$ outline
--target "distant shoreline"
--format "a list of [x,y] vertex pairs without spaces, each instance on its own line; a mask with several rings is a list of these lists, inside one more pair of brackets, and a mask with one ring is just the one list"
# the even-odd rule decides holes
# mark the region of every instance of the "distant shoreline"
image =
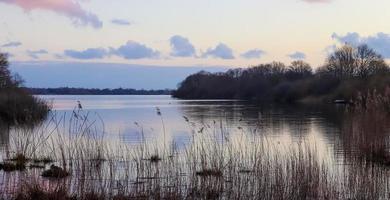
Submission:
[[62,87],[58,88],[24,88],[29,92],[34,95],[171,95],[171,94],[173,90],[168,89],[160,90],[148,90],[140,89],[142,90],[123,88],[110,89],[84,88],[77,88]]

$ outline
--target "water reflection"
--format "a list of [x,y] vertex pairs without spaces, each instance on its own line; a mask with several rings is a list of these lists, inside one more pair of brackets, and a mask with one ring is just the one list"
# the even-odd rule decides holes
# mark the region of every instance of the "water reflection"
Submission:
[[[114,137],[118,137],[124,142],[132,144],[139,143],[144,138],[150,140],[163,141],[163,122],[166,130],[166,141],[174,141],[178,146],[183,146],[191,139],[192,131],[196,133],[202,131],[212,133],[222,127],[232,139],[240,134],[258,134],[265,135],[283,145],[287,146],[292,142],[303,140],[308,140],[321,149],[334,148],[340,139],[339,133],[342,122],[342,116],[343,108],[337,108],[332,105],[322,106],[298,105],[289,106],[283,105],[258,105],[250,102],[227,100],[180,100],[174,99],[169,96],[68,96],[39,96],[52,104],[55,111],[52,115],[59,119],[63,117],[65,122],[69,120],[79,100],[81,102],[84,112],[88,113],[89,120],[95,122],[99,128],[104,128],[105,134]],[[8,141],[8,133],[2,133],[0,138],[2,142]],[[162,116],[157,116],[156,107],[161,110]]]
[[235,128],[240,127],[248,129],[257,129],[261,130],[260,132],[273,136],[282,135],[286,133],[286,131],[293,137],[303,137],[311,132],[312,126],[319,130],[324,137],[332,137],[336,132],[334,131],[341,126],[341,121],[336,119],[340,117],[343,110],[341,109],[335,109],[329,106],[313,106],[295,105],[291,106],[283,105],[258,105],[245,102],[226,102],[222,104],[217,102],[217,105],[190,106],[186,106],[186,102],[180,102],[181,106],[179,108],[182,114],[200,124],[207,124],[211,122],[224,122],[232,131]]

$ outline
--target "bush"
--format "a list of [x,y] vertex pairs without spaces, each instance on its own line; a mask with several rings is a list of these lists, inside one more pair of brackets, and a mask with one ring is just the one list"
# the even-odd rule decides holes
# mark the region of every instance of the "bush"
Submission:
[[34,123],[44,119],[51,108],[43,101],[33,96],[26,91],[21,86],[23,82],[21,78],[17,75],[12,75],[8,68],[9,63],[5,54],[0,53],[0,120],[1,122],[13,125],[17,124]]

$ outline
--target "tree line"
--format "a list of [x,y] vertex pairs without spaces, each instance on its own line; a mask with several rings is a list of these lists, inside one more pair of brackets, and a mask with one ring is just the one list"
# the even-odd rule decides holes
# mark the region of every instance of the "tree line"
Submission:
[[327,57],[325,64],[315,70],[307,63],[303,61],[294,61],[290,64],[286,65],[280,62],[274,62],[247,68],[230,69],[226,72],[212,73],[202,71],[187,77],[184,81],[179,84],[178,89],[173,92],[174,97],[185,99],[243,99],[263,101],[284,102],[309,101],[333,101],[337,99],[350,100],[359,92],[376,89],[381,91],[390,84],[390,70],[388,65],[384,60],[382,56],[366,45],[352,46],[346,44]]
[[95,89],[81,88],[65,87],[61,87],[59,88],[26,88],[30,93],[38,95],[170,95],[172,91],[168,89],[162,90],[148,90],[140,89],[142,90],[132,89],[119,88],[113,89]]

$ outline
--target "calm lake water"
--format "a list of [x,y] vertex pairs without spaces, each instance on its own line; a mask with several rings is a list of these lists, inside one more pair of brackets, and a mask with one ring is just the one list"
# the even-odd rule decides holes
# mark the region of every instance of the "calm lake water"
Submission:
[[[185,145],[190,138],[192,131],[196,133],[203,132],[205,126],[211,135],[212,131],[209,130],[224,128],[229,135],[233,139],[242,135],[257,134],[264,134],[281,145],[287,146],[293,142],[306,141],[315,145],[318,150],[336,155],[342,151],[342,140],[339,134],[342,118],[343,107],[332,105],[321,106],[285,105],[257,105],[246,101],[228,100],[180,100],[167,96],[93,96],[85,95],[81,96],[65,95],[38,96],[52,103],[57,116],[64,116],[68,118],[72,115],[72,111],[78,107],[79,101],[84,111],[88,113],[90,120],[94,120],[97,125],[104,129],[105,134],[120,137],[123,142],[130,143],[137,143],[141,141],[141,131],[146,138],[156,141],[162,141],[164,127],[168,141],[173,141],[179,146]],[[157,107],[161,112],[161,117],[157,113]]]
[[[253,102],[232,100],[180,100],[167,96],[75,96],[55,95],[57,96],[38,96],[53,105],[53,110],[46,121],[33,127],[25,126],[9,128],[7,134],[1,134],[0,160],[7,158],[15,152],[22,152],[33,158],[53,158],[54,164],[69,170],[71,174],[66,184],[75,187],[70,189],[75,191],[85,187],[94,187],[112,191],[121,190],[120,185],[130,189],[147,188],[156,184],[158,188],[170,188],[177,183],[179,187],[190,188],[192,183],[203,185],[212,180],[223,182],[225,188],[236,190],[256,191],[261,180],[265,188],[279,188],[281,181],[300,185],[295,177],[310,178],[319,176],[318,182],[323,182],[342,191],[349,187],[354,191],[367,183],[361,180],[374,180],[366,185],[388,186],[388,168],[367,168],[375,165],[361,165],[359,154],[355,157],[349,145],[357,144],[342,128],[350,123],[345,123],[345,107],[340,105],[301,105],[257,104]],[[31,161],[27,170],[10,172],[0,171],[0,191],[10,191],[26,181],[23,177],[32,178],[44,185],[60,183],[41,176],[43,169],[49,169],[49,165],[31,168]],[[202,175],[206,169],[217,170],[219,175]],[[388,190],[384,189],[382,196],[388,195]],[[357,182],[352,187],[347,184]],[[295,184],[291,191],[297,190]],[[209,182],[213,185],[218,183]]]

